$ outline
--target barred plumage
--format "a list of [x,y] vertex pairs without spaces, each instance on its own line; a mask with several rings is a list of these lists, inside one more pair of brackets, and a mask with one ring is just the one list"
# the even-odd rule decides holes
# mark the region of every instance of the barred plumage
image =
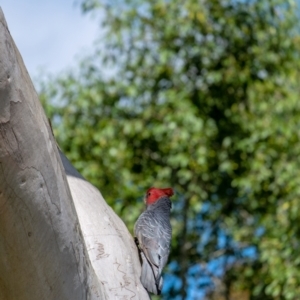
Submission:
[[[142,213],[135,224],[134,233],[138,241],[142,262],[142,266],[141,281],[144,287],[150,292],[154,294],[160,294],[162,288],[163,280],[161,275],[163,269],[167,262],[170,250],[171,235],[172,231],[170,221],[170,216],[171,202],[169,198],[174,192],[170,189],[169,193],[165,194],[158,193],[158,199],[149,204],[146,198],[147,206],[146,211]],[[162,191],[167,189],[154,189],[157,190]]]

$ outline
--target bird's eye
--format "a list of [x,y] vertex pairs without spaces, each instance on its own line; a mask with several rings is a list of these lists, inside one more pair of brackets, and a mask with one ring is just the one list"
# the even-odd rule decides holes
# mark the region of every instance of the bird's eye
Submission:
[[151,195],[150,191],[147,195],[148,196],[150,196]]

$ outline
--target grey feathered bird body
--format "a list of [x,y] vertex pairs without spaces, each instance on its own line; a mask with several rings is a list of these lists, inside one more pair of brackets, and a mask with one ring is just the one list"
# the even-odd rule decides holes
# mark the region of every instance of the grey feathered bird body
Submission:
[[141,281],[144,287],[150,292],[156,294],[160,294],[162,288],[163,280],[161,276],[162,271],[167,262],[170,250],[170,244],[172,231],[170,221],[171,200],[167,197],[164,196],[160,198],[153,204],[147,206],[147,210],[141,214],[136,223],[134,229],[135,236],[138,240],[140,251],[141,249],[142,266]]

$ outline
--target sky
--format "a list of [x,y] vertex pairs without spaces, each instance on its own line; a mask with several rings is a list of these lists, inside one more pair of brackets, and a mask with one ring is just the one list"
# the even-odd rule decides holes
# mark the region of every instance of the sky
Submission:
[[56,74],[75,64],[74,59],[89,52],[93,43],[97,36],[97,28],[99,22],[89,16],[82,15],[78,4],[76,5],[74,0],[44,0],[40,1],[36,0],[1,0],[0,5],[3,11],[11,34],[22,56],[28,71],[32,78],[37,77],[41,70],[49,73]]

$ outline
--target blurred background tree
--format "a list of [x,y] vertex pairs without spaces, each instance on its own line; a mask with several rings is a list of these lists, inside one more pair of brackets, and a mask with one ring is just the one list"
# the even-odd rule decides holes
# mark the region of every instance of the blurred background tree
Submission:
[[165,273],[164,299],[298,299],[300,295],[300,150],[299,52],[300,46],[296,4],[292,1],[274,0],[188,0],[179,2],[175,0],[102,0],[85,0],[80,2],[83,12],[101,16],[104,20],[99,28],[99,41],[95,45],[94,54],[78,63],[78,68],[56,78],[49,79],[39,83],[41,99],[54,126],[54,131],[60,146],[78,170],[100,189],[106,200],[121,217],[130,229],[143,209],[143,194],[149,186],[173,186],[177,193],[173,201],[172,225],[174,230],[171,256]]

